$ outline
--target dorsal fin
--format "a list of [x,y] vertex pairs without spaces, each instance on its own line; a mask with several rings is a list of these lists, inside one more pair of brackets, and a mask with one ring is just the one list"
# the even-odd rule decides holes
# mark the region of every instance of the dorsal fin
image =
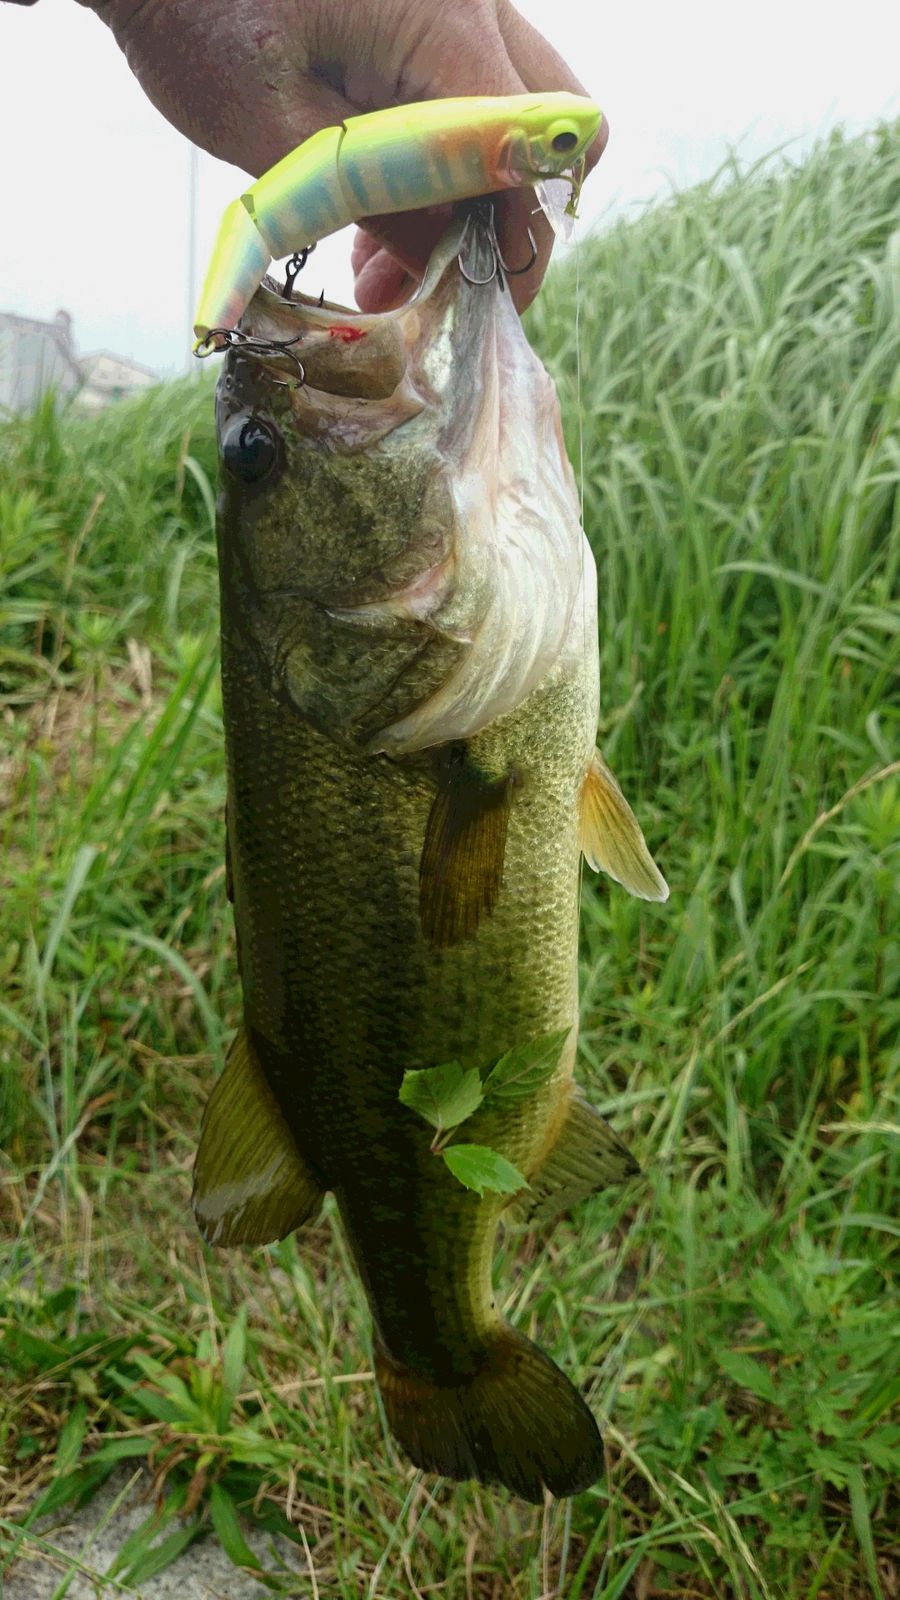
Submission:
[[205,1110],[194,1171],[192,1206],[200,1230],[207,1242],[218,1245],[261,1244],[276,1241],[317,1216],[325,1193],[299,1154],[244,1028],[240,1030],[233,1042],[223,1074],[214,1087]]
[[493,912],[501,887],[511,796],[515,781],[513,773],[495,779],[483,773],[471,760],[464,742],[447,746],[437,761],[437,791],[428,820],[420,863],[420,917],[424,935],[435,947],[444,948],[474,933],[482,916]]
[[613,774],[598,749],[594,754],[583,788],[581,830],[582,850],[589,865],[608,874],[633,895],[651,901],[665,901],[669,894],[668,885],[653,860],[638,822]]

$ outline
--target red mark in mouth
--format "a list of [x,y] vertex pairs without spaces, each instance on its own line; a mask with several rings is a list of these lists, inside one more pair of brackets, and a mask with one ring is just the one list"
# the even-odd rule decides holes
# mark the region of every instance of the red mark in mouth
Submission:
[[365,337],[365,330],[354,326],[336,324],[329,327],[328,332],[330,337],[339,339],[345,343],[351,343]]

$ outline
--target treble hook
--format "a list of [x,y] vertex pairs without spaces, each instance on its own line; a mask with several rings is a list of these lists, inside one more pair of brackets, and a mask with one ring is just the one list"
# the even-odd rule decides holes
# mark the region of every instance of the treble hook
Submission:
[[[527,273],[534,265],[538,254],[535,236],[530,226],[526,230],[530,252],[528,262],[517,268],[510,267],[503,254],[496,229],[493,202],[481,202],[470,210],[457,257],[460,270],[465,280],[474,286],[483,286],[498,279],[502,289],[505,277],[519,276]],[[479,277],[469,270],[465,260],[466,248],[473,228],[481,229],[491,257],[491,269],[486,277]]]
[[[466,282],[474,286],[483,286],[494,281],[498,268],[496,253],[493,247],[493,207],[487,202],[475,202],[468,211],[457,257],[460,271]],[[487,242],[490,253],[491,265],[488,275],[482,278],[477,276],[467,268],[465,257],[467,245],[471,243],[471,236],[477,230],[476,247]]]
[[[296,378],[293,383],[275,379],[271,380],[279,386],[295,388],[305,384],[305,369],[297,353],[290,347],[301,341],[304,336],[302,332],[288,340],[281,340],[258,338],[244,333],[238,329],[214,328],[209,331],[196,350],[197,357],[203,358],[217,351],[227,351],[233,349],[262,359],[284,357],[293,362],[297,370]],[[224,340],[224,344],[213,346],[212,341],[217,338]]]
[[286,263],[285,268],[285,283],[282,293],[283,298],[290,299],[296,277],[305,266],[310,255],[315,248],[315,242],[293,253]]

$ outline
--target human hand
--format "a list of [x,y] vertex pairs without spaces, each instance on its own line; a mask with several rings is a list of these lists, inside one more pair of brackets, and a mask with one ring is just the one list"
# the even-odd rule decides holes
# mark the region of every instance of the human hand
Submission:
[[[398,103],[461,95],[506,95],[557,89],[584,95],[582,85],[543,37],[505,0],[82,0],[110,25],[145,93],[171,123],[203,149],[258,176],[316,131],[361,113]],[[447,206],[367,220],[356,233],[352,255],[357,303],[363,311],[381,311],[405,299],[447,223]],[[554,236],[542,214],[536,215],[532,189],[509,190],[497,199],[497,227],[504,256],[512,263],[528,256],[527,229],[531,225],[539,247],[533,268],[509,282],[514,301],[521,312],[536,295],[549,260]],[[587,157],[588,171],[604,149],[609,129],[604,121]]]

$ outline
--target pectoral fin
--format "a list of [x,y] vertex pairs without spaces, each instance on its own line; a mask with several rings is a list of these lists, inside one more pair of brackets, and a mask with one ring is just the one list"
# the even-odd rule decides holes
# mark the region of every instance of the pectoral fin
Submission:
[[439,949],[453,944],[474,932],[482,916],[493,911],[501,888],[511,796],[515,781],[513,774],[494,779],[470,762],[465,744],[450,746],[438,759],[438,786],[427,824],[420,865],[420,918],[424,936]]
[[193,1210],[200,1230],[207,1242],[218,1245],[261,1244],[279,1239],[316,1217],[324,1196],[322,1187],[302,1160],[243,1028],[232,1043],[224,1072],[212,1092],[205,1111],[194,1171]]
[[555,1143],[536,1172],[529,1176],[530,1187],[514,1200],[508,1208],[510,1215],[520,1222],[544,1222],[564,1211],[581,1199],[638,1175],[641,1169],[628,1147],[593,1107],[574,1089],[568,1113]]
[[633,895],[651,901],[665,901],[669,894],[668,886],[650,854],[640,826],[617,781],[599,751],[595,751],[582,794],[582,850],[589,865],[608,874]]

